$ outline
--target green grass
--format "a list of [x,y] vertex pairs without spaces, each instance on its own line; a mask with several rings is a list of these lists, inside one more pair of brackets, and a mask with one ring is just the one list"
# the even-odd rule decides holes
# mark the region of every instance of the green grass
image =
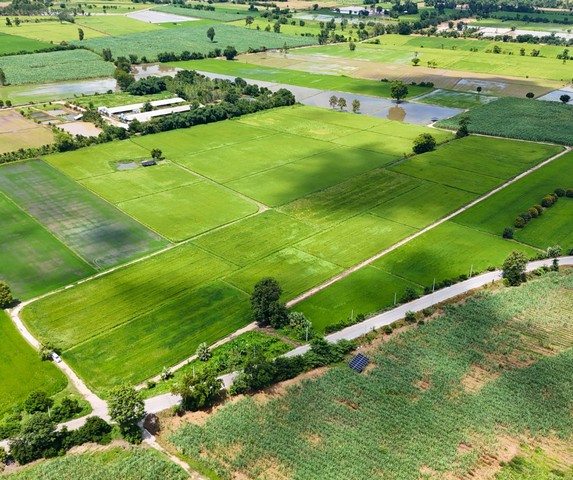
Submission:
[[94,272],[94,269],[77,256],[51,234],[40,224],[4,196],[0,194],[0,216],[2,220],[2,248],[0,252],[0,263],[2,267],[0,273],[0,279],[7,282],[16,298],[29,299],[73,282]]
[[160,52],[174,52],[180,55],[184,50],[206,54],[217,47],[223,49],[230,44],[240,52],[244,52],[251,48],[280,48],[286,43],[292,46],[310,45],[316,43],[315,38],[291,36],[220,24],[215,26],[216,35],[213,43],[205,36],[210,25],[191,26],[177,29],[175,34],[170,29],[126,35],[85,40],[80,44],[99,53],[103,48],[110,48],[115,57],[136,54],[140,57],[144,56],[149,60],[154,60]]
[[573,274],[567,273],[548,276],[520,288],[503,290],[496,294],[481,294],[459,306],[446,309],[443,315],[426,324],[414,327],[366,351],[371,361],[371,370],[359,376],[344,364],[330,369],[316,379],[308,379],[263,402],[251,396],[229,403],[208,418],[205,424],[186,423],[170,439],[186,455],[199,459],[228,476],[239,470],[254,479],[263,479],[270,466],[281,475],[294,480],[305,479],[355,480],[369,478],[403,479],[420,478],[420,471],[431,471],[436,478],[469,476],[482,465],[485,455],[495,459],[504,439],[511,437],[517,444],[521,438],[559,438],[558,445],[566,445],[573,431],[570,415],[573,391],[569,373],[573,365],[573,328],[563,325],[563,311],[570,311],[573,305]]
[[573,478],[573,469],[564,458],[560,458],[557,454],[554,459],[552,454],[545,451],[539,447],[531,448],[530,446],[522,444],[518,455],[503,465],[501,469],[496,475],[496,480],[555,480],[564,479],[568,480]]
[[125,16],[101,16],[78,17],[75,24],[83,29],[87,28],[111,36],[126,35],[130,34],[160,30],[160,26],[135,19]]
[[[449,39],[436,37],[388,35],[379,36],[380,45],[368,44],[359,44],[353,52],[345,45],[324,46],[297,51],[297,54],[308,56],[323,55],[341,58],[386,63],[392,63],[411,66],[411,61],[417,51],[421,66],[426,66],[428,61],[436,62],[437,68],[489,74],[546,79],[569,82],[571,75],[569,67],[555,56],[563,51],[563,47],[534,45],[463,39]],[[540,56],[534,58],[530,55],[532,48],[541,50]],[[495,45],[502,47],[502,53],[498,54],[491,53]],[[526,56],[521,56],[518,52],[522,47],[526,49]],[[470,48],[477,48],[477,52],[472,52]]]
[[[60,22],[54,18],[47,20],[45,16],[36,17],[20,16],[21,23],[17,28],[14,24],[14,17],[11,16],[12,26],[7,26],[5,22],[5,17],[0,17],[0,32],[7,34],[14,35],[50,44],[57,44],[79,39],[78,25],[67,22]],[[84,35],[86,40],[87,39],[101,36],[105,34],[92,29],[84,28]]]
[[257,212],[258,208],[255,204],[237,195],[233,192],[206,181],[200,181],[196,183],[148,195],[144,198],[138,198],[119,203],[119,207],[134,218],[173,241],[180,241]]
[[439,282],[446,279],[454,278],[462,274],[469,275],[472,264],[474,273],[485,271],[489,266],[500,267],[503,261],[513,250],[524,251],[529,258],[537,255],[537,251],[525,246],[448,221],[376,261],[372,264],[386,272],[424,286],[432,286],[434,278]]
[[[544,196],[558,188],[571,188],[566,183],[571,177],[573,170],[573,154],[566,154],[489,198],[456,218],[455,222],[496,235],[501,235],[505,227],[512,227],[516,217],[533,205],[539,203]],[[573,247],[573,239],[571,235],[571,230],[567,224],[567,218],[570,214],[572,201],[568,198],[562,198],[555,206],[549,209],[540,217],[535,219],[520,231],[516,229],[515,238],[545,250],[550,245],[559,244],[566,249]]]
[[173,463],[160,453],[150,448],[131,447],[126,449],[116,447],[103,451],[68,455],[38,463],[6,476],[7,479],[24,480],[38,480],[50,478],[58,478],[64,480],[96,478],[103,480],[113,480],[119,478],[123,480],[154,480],[158,478],[166,480],[184,480],[188,477],[184,470]]
[[497,97],[475,93],[469,93],[437,89],[425,95],[419,96],[414,100],[417,102],[446,107],[456,108],[469,109],[481,106],[497,100]]
[[142,255],[147,252],[158,249],[166,244],[164,240],[77,184],[41,160],[8,164],[0,167],[0,190],[24,211],[39,222],[50,232],[72,250],[98,269],[111,266]]
[[[573,106],[554,102],[512,98],[503,98],[482,107],[471,110],[467,115],[470,121],[469,128],[470,132],[541,142],[549,142],[567,145],[573,145],[573,137],[567,123],[573,113]],[[460,116],[456,116],[449,119],[443,120],[437,125],[446,128],[458,128]]]
[[490,138],[485,139],[471,136],[455,142],[450,142],[438,150],[408,159],[392,169],[398,172],[475,193],[484,193],[503,183],[503,180],[511,178],[533,166],[552,155],[558,153],[561,149],[555,146],[501,140]]
[[[168,65],[189,69],[237,76],[257,80],[268,81],[327,90],[332,90],[352,93],[385,97],[390,98],[390,83],[333,75],[324,75],[288,69],[282,69],[244,63],[248,61],[248,57],[235,61],[231,62],[212,59],[168,63]],[[426,93],[431,89],[425,87],[409,86],[409,97]]]
[[2,358],[0,365],[0,374],[3,378],[0,388],[0,416],[18,404],[24,401],[29,394],[33,391],[41,389],[52,395],[64,389],[67,383],[66,377],[50,362],[42,362],[37,353],[24,339],[18,331],[6,313],[0,310],[0,333],[2,340],[0,344],[0,354]]
[[152,9],[154,10],[167,13],[185,16],[210,20],[214,20],[224,22],[234,21],[246,17],[250,13],[244,9],[237,9],[234,13],[227,9],[223,10],[217,5],[215,7],[215,11],[201,10],[190,8],[184,8],[177,5],[166,5]]
[[32,39],[15,35],[4,33],[0,33],[0,55],[13,54],[24,52],[33,52],[51,47],[49,44]]
[[101,106],[114,107],[127,105],[149,101],[161,100],[174,97],[174,95],[170,92],[165,91],[155,94],[141,96],[137,96],[122,92],[122,93],[91,95],[82,96],[71,99],[70,102],[87,108],[91,103],[96,108]]
[[319,332],[323,331],[326,326],[334,324],[361,313],[365,314],[377,312],[393,304],[395,293],[399,300],[408,286],[420,291],[419,285],[389,274],[374,267],[369,266],[359,270],[322,291],[294,306],[291,310],[303,312],[312,323],[314,329]]
[[227,276],[224,281],[246,292],[251,292],[256,282],[265,277],[273,277],[279,282],[283,290],[285,298],[291,298],[328,279],[340,272],[342,268],[326,260],[320,259],[295,248],[289,247],[261,259]]
[[101,392],[123,382],[136,384],[148,378],[150,372],[160,372],[163,367],[172,365],[186,357],[194,355],[199,344],[203,342],[211,344],[248,324],[250,319],[247,295],[221,281],[216,281],[198,289],[184,292],[181,296],[133,320],[65,352],[64,356],[94,390]]
[[0,57],[0,67],[5,73],[6,81],[12,84],[41,83],[111,76],[114,70],[113,65],[108,62],[104,62],[100,56],[85,50],[70,50],[53,52]]

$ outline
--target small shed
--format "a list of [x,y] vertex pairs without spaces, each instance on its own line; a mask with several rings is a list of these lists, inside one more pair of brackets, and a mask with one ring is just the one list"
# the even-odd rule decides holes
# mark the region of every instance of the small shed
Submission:
[[157,165],[157,163],[155,160],[151,159],[147,160],[145,160],[141,162],[141,166],[146,167]]

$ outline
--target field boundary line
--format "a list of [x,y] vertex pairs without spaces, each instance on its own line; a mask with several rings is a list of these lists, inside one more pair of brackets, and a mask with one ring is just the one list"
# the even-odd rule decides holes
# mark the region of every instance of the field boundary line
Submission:
[[566,146],[563,151],[541,162],[507,181],[501,185],[474,200],[462,207],[424,228],[396,243],[390,247],[362,262],[346,270],[340,274],[298,296],[286,303],[286,307],[291,307],[325,289],[329,286],[345,278],[351,274],[359,270],[418,237],[428,232],[449,220],[455,217],[525,177],[546,165],[572,151],[572,147]]

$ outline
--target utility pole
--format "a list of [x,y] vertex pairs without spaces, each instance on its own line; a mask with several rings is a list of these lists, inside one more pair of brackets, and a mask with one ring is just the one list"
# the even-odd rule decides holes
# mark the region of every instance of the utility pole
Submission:
[[435,290],[435,286],[436,280],[434,276],[432,291],[433,294]]
[[397,292],[395,292],[394,299],[394,305],[396,305],[397,301]]
[[470,267],[470,271],[469,278],[472,278],[473,270],[473,263]]

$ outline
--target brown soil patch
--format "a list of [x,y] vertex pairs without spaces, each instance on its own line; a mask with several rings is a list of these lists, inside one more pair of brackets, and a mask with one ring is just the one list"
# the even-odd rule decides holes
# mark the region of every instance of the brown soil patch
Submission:
[[336,403],[347,406],[349,408],[353,410],[357,410],[360,408],[359,405],[354,402],[347,400],[336,400]]
[[428,380],[430,379],[424,379],[421,379],[415,382],[415,386],[422,391],[424,391],[428,390],[431,386],[431,381]]
[[484,369],[478,365],[472,365],[469,372],[462,378],[461,382],[466,392],[475,393],[481,390],[484,386],[493,381],[499,377],[499,373],[490,372]]

